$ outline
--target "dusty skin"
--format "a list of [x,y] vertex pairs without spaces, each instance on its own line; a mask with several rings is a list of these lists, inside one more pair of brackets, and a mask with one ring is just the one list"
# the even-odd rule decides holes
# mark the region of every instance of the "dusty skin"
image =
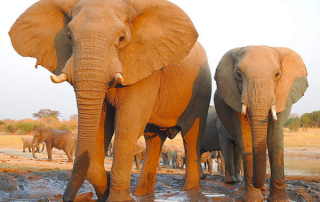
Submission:
[[[47,161],[47,155],[45,151],[37,155],[38,159],[34,159],[31,153],[27,152],[23,153],[21,137],[33,136],[31,135],[0,135],[0,201],[31,201],[59,201],[67,185],[68,180],[70,176],[73,164],[67,162],[67,158],[63,151],[54,149],[53,152],[53,161]],[[134,196],[135,201],[240,201],[238,198],[242,193],[244,186],[243,182],[231,185],[223,183],[224,178],[216,173],[209,175],[203,180],[201,180],[203,187],[202,191],[181,191],[185,170],[164,167],[161,172],[158,171],[156,183],[154,189],[154,193],[146,196]],[[320,129],[309,129],[306,131],[291,132],[285,129],[285,158],[298,158],[302,160],[314,160],[319,162],[320,156]],[[303,172],[302,175],[286,175],[287,192],[291,201],[320,201],[320,174],[306,175]],[[96,197],[94,190],[89,182],[85,181],[76,198],[77,201],[95,201]],[[135,166],[133,163],[131,178],[131,191],[139,179],[139,171],[135,171]],[[112,161],[112,157],[106,157],[104,167],[110,172]],[[165,144],[177,144],[182,145],[182,139],[179,137],[173,140],[167,140]],[[268,197],[268,191],[263,191],[263,196]],[[269,186],[269,179],[266,179],[266,185]]]

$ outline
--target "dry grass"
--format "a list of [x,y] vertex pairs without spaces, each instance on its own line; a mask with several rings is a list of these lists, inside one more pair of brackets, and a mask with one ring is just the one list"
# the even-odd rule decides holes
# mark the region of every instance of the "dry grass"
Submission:
[[292,132],[289,129],[285,128],[284,131],[284,146],[285,148],[292,147],[307,147],[320,148],[320,128],[310,128],[305,131],[303,131],[301,127],[298,131]]
[[[309,147],[320,148],[320,128],[315,129],[315,128],[304,131],[303,132],[301,128],[298,130],[300,131],[292,132],[286,128],[284,130],[284,145],[286,148],[291,147]],[[21,146],[22,148],[22,144],[21,137],[33,136],[32,135],[34,134],[28,134],[24,135],[0,135],[0,146],[1,148],[13,146]],[[180,134],[179,134],[172,140],[168,138],[165,143],[165,144],[172,145],[179,145],[183,146],[183,142],[182,138]],[[144,137],[142,135],[139,139],[144,141]]]

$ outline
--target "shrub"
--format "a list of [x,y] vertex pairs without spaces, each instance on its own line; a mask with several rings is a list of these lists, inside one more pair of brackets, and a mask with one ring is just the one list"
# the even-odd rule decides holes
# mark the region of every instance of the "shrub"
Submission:
[[16,133],[18,129],[16,125],[14,124],[10,124],[6,126],[6,132],[10,133],[11,134],[15,134]]
[[34,131],[34,124],[29,122],[30,123],[18,123],[17,128],[20,130],[21,134],[25,134],[30,133],[33,131]]

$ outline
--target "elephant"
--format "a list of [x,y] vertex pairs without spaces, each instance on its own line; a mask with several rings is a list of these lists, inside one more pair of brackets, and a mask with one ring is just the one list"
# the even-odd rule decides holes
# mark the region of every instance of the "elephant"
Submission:
[[[225,183],[233,183],[242,182],[241,171],[242,167],[241,158],[241,154],[239,146],[234,139],[228,132],[222,124],[218,117],[216,112],[215,107],[210,105],[209,107],[207,120],[205,132],[203,138],[201,142],[201,147],[200,152],[201,156],[204,152],[211,151],[217,151],[221,150],[221,152],[224,158],[225,176]],[[203,174],[200,175],[203,176]]]
[[[12,44],[17,53],[25,57],[33,57],[37,59],[36,66],[40,65],[52,72],[51,80],[57,84],[66,81],[74,87],[78,111],[78,138],[73,169],[69,182],[63,195],[64,202],[73,201],[78,191],[86,178],[94,187],[99,201],[133,200],[130,191],[130,176],[135,145],[142,132],[146,138],[147,150],[139,180],[132,192],[137,195],[152,193],[155,182],[157,165],[161,147],[167,137],[174,138],[180,130],[184,141],[187,171],[182,190],[201,189],[199,174],[200,148],[200,141],[203,135],[212,88],[211,75],[205,50],[197,40],[198,34],[191,20],[185,12],[173,3],[163,0],[40,0],[27,9],[14,23],[9,32]],[[114,144],[113,163],[110,174],[105,171],[104,164],[105,153],[112,137],[115,131]]]
[[76,144],[77,138],[76,134],[69,132],[71,131],[65,130],[57,130],[49,128],[39,128],[34,131],[34,134],[32,142],[32,153],[34,158],[36,158],[35,153],[35,147],[34,145],[45,142],[47,150],[48,156],[48,160],[52,161],[52,147],[56,148],[65,152],[68,158],[68,162],[72,162],[73,160],[73,155],[75,151]]
[[[28,149],[30,153],[32,148],[32,143],[33,137],[27,137],[25,138],[21,138],[21,139],[23,142],[23,152],[25,152],[25,148],[29,148]],[[45,147],[45,145],[44,144],[36,144],[35,146],[36,150],[35,152],[43,152],[43,151]],[[41,151],[40,147],[42,145],[42,149]]]
[[[164,164],[168,166],[170,166],[172,162],[172,166],[174,168],[176,168],[177,167],[178,155],[177,151],[182,149],[179,146],[175,145],[163,145],[161,149],[161,153],[160,155],[162,156]],[[179,152],[179,161],[181,157],[182,159],[182,154],[183,153]]]
[[243,159],[245,178],[245,190],[241,198],[244,201],[263,201],[260,189],[263,187],[266,176],[266,151],[268,148],[268,153],[271,173],[270,186],[270,193],[268,197],[268,201],[289,201],[286,191],[284,170],[283,127],[290,113],[292,105],[302,97],[308,86],[307,77],[307,71],[304,63],[301,57],[291,49],[283,47],[255,46],[249,46],[232,49],[223,56],[218,65],[214,76],[217,86],[214,96],[214,102],[217,114],[223,125],[239,145]]
[[[146,147],[146,143],[142,141],[138,140],[134,154],[134,158],[136,163],[136,170],[140,170],[141,166],[140,168],[140,161],[143,160],[144,160],[145,153]],[[161,171],[162,169],[160,162],[159,160],[158,165],[158,170]]]
[[184,169],[182,168],[184,168],[185,160],[185,154],[184,149],[179,149],[177,150],[176,151],[176,168]]
[[[208,164],[208,170],[209,174],[212,174],[213,159],[214,157],[212,152],[208,151],[203,153],[202,152],[201,158],[201,162],[199,163],[204,163],[205,167],[206,170],[206,164]],[[202,166],[201,167],[202,177],[200,178],[204,178]]]
[[109,157],[113,156],[113,141],[112,139],[108,146],[106,154],[106,156],[111,156]]

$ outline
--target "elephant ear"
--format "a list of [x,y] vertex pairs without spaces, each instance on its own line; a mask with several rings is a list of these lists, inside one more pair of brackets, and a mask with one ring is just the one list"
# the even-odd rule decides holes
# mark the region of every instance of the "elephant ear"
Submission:
[[63,1],[59,0],[42,0],[35,3],[22,14],[20,16],[13,25],[10,30],[9,33],[13,47],[21,56],[28,57],[33,57],[37,59],[36,67],[40,65],[57,75],[60,74],[67,60],[70,58],[72,50],[71,46],[68,41],[67,29],[68,19],[64,12],[70,9],[78,0]]
[[237,83],[233,75],[234,67],[234,57],[235,59],[237,52],[242,48],[236,48],[229,51],[223,56],[218,65],[216,69],[215,75],[214,77],[216,81],[218,92],[219,97],[228,105],[238,112],[241,112],[241,94],[238,88]]
[[172,63],[175,63],[187,56],[197,40],[198,34],[192,22],[185,12],[171,2],[164,0],[127,0],[128,5],[132,7],[137,13],[137,15],[133,22],[131,33],[131,41],[125,48],[121,50],[119,55],[122,65],[123,75],[125,80],[123,85],[129,85],[147,77],[156,71]]
[[273,49],[277,50],[280,56],[281,66],[281,76],[279,80],[275,91],[276,103],[276,109],[277,113],[283,111],[299,100],[304,94],[308,86],[307,77],[307,71],[304,63],[301,57],[297,53],[290,49],[281,47],[276,47]]

